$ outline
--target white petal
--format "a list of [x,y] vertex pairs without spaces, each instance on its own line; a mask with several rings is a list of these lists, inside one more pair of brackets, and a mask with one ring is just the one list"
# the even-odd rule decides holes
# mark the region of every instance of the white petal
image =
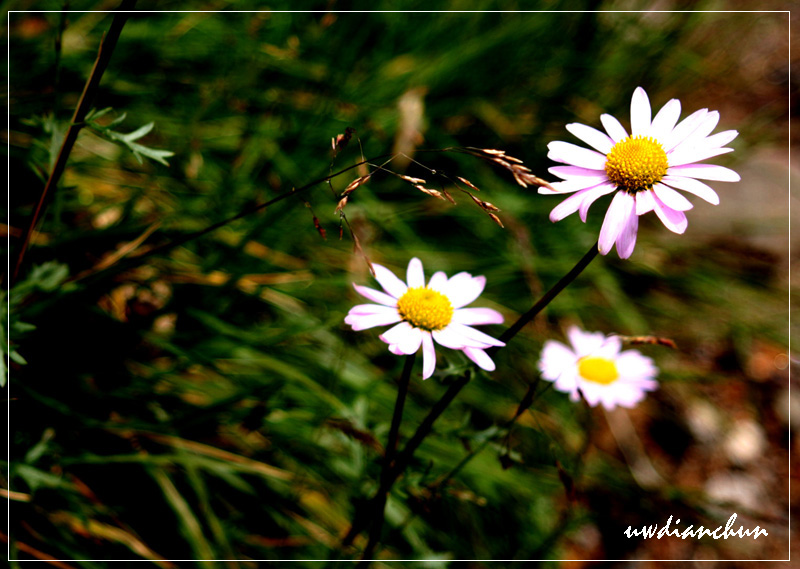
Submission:
[[730,182],[738,182],[741,178],[735,171],[721,166],[708,164],[694,164],[690,165],[676,166],[670,167],[667,171],[667,175],[672,176],[695,178],[710,180]]
[[687,219],[684,213],[680,211],[674,210],[665,205],[656,197],[654,197],[655,203],[654,211],[665,226],[671,231],[678,234],[684,233],[688,225]]
[[625,227],[631,215],[635,215],[634,208],[635,203],[632,196],[623,191],[618,191],[615,195],[605,217],[601,229],[598,243],[600,253],[606,255],[614,245],[620,233]]
[[452,328],[453,332],[467,339],[472,347],[481,347],[496,346],[500,347],[505,346],[505,343],[490,336],[478,330],[462,324],[451,323],[447,328]]
[[345,317],[344,322],[352,327],[353,331],[359,331],[378,326],[383,326],[400,322],[401,318],[395,309],[393,314],[389,313],[375,314],[369,315],[349,314]]
[[578,379],[577,368],[574,364],[565,370],[555,381],[554,386],[558,391],[569,393],[571,401],[577,401],[581,398],[578,393]]
[[436,359],[435,349],[432,337],[430,333],[423,333],[422,337],[423,365],[423,380],[429,378],[433,373],[435,369]]
[[639,192],[635,195],[636,205],[635,212],[638,217],[653,210],[654,208],[654,193],[650,190]]
[[702,139],[705,139],[715,129],[718,124],[720,116],[719,111],[710,111],[697,128],[687,138],[685,142],[688,143],[695,144]]
[[663,142],[675,126],[679,118],[681,109],[681,105],[679,99],[670,99],[660,110],[653,119],[650,132],[650,135],[660,142]]
[[607,175],[602,177],[595,178],[585,177],[577,177],[569,180],[552,183],[551,185],[556,191],[552,194],[564,194],[582,190],[604,182],[608,181]]
[[708,137],[702,142],[702,145],[707,148],[718,148],[724,146],[736,138],[739,133],[735,130],[727,130]]
[[720,200],[716,192],[706,184],[698,180],[691,178],[667,175],[662,179],[662,183],[666,184],[672,187],[689,192],[714,205],[718,205]]
[[633,210],[632,210],[625,225],[619,235],[616,241],[616,247],[618,255],[620,259],[626,259],[630,257],[634,249],[636,241],[638,228],[638,217]]
[[428,288],[441,292],[443,292],[447,282],[447,278],[446,274],[442,271],[437,271],[431,278],[428,284]]
[[355,290],[362,296],[368,299],[386,306],[396,307],[397,303],[397,299],[379,291],[364,286],[353,284]]
[[600,332],[586,332],[575,326],[571,326],[567,331],[567,335],[573,347],[574,351],[579,358],[593,353],[601,347],[606,341],[606,336]]
[[551,381],[555,380],[568,368],[575,365],[577,358],[576,354],[565,345],[559,342],[552,340],[548,340],[544,344],[538,366],[543,378]]
[[396,298],[400,298],[408,289],[405,283],[401,280],[390,270],[378,264],[373,263],[372,265],[375,272],[375,278],[385,291],[390,295]]
[[662,143],[664,150],[669,152],[690,135],[698,126],[703,120],[708,113],[708,109],[700,109],[687,117],[677,125]]
[[559,203],[550,213],[549,217],[550,221],[555,223],[576,212],[579,208],[590,189],[585,189],[576,193]]
[[660,183],[656,183],[653,188],[654,194],[659,200],[672,209],[679,211],[687,211],[693,208],[692,203],[676,191]]
[[398,312],[396,308],[383,305],[373,304],[361,304],[353,307],[348,311],[348,315],[358,316],[380,314],[397,314]]
[[651,109],[649,100],[647,95],[643,88],[637,87],[633,95],[631,105],[631,130],[633,136],[648,136],[651,125]]
[[407,283],[409,288],[419,288],[425,286],[423,267],[422,262],[416,257],[410,260],[407,270]]
[[413,327],[407,322],[401,322],[379,336],[380,339],[390,345],[394,345],[399,352],[405,354],[413,354],[419,349],[422,338],[425,333],[420,329]]
[[458,329],[451,325],[441,330],[434,330],[431,334],[435,342],[447,348],[458,350],[460,350],[468,346],[482,345],[458,333]]
[[566,124],[566,129],[578,138],[592,147],[596,150],[604,154],[608,154],[614,146],[614,141],[606,134],[592,127],[578,123]]
[[488,308],[462,308],[454,311],[452,322],[460,324],[469,325],[502,324],[504,320],[503,315],[496,310]]
[[606,160],[606,156],[598,152],[584,148],[578,146],[570,143],[559,141],[555,141],[548,144],[548,158],[554,161],[568,164],[585,168],[599,170],[604,169]]
[[464,348],[463,353],[479,367],[487,371],[494,371],[496,368],[495,364],[491,358],[481,349],[475,348]]
[[614,191],[616,187],[613,183],[608,182],[587,190],[584,194],[579,209],[579,214],[582,221],[586,222],[589,208],[597,199]]
[[556,166],[548,169],[549,172],[565,180],[568,180],[574,177],[586,177],[604,179],[607,177],[604,169],[600,170],[583,168],[575,166]]
[[454,309],[460,308],[474,301],[481,293],[485,287],[486,279],[484,276],[473,277],[469,273],[463,272],[457,274],[450,278],[442,291],[449,299]]
[[731,152],[735,149],[729,148],[707,148],[701,150],[695,147],[690,148],[686,151],[683,151],[683,145],[674,152],[668,156],[668,161],[670,166],[678,166],[702,161],[712,157]]
[[396,355],[406,355],[401,351],[397,345],[393,345],[389,344],[388,348],[390,352]]
[[600,118],[603,125],[609,135],[615,143],[617,143],[628,137],[628,133],[617,119],[611,115],[607,114],[603,114]]

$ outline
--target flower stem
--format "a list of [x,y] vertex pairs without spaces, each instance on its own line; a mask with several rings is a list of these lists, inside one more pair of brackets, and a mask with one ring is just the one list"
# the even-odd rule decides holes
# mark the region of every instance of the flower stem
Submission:
[[364,562],[364,567],[368,566],[370,557],[380,539],[384,519],[385,507],[389,490],[394,480],[390,478],[392,470],[392,465],[395,455],[401,421],[411,373],[416,357],[416,353],[406,356],[403,369],[398,386],[398,392],[383,461],[379,490],[373,499],[373,519],[367,546],[362,555]]
[[[592,247],[578,262],[573,268],[552,287],[523,315],[500,336],[499,340],[506,343],[519,333],[519,331],[537,315],[565,288],[581,273],[598,254],[598,243],[595,243]],[[491,356],[495,352],[501,347],[493,346],[485,351]]]
[[24,233],[10,281],[12,284],[17,281],[29,243],[48,200],[54,193],[65,168],[69,156],[78,136],[96,93],[101,79],[107,67],[122,30],[129,16],[129,12],[134,6],[137,0],[123,0],[113,19],[108,32],[101,42],[95,62],[74,112],[71,122],[47,181]]

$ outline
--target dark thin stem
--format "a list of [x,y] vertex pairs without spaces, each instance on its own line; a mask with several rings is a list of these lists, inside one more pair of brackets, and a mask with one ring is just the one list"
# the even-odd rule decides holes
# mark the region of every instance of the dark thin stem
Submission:
[[[502,334],[498,339],[506,344],[527,324],[537,315],[565,288],[581,273],[598,254],[598,245],[596,242],[590,249],[567,274],[563,277],[552,287],[523,315]],[[494,354],[500,347],[494,346],[485,351],[490,355]]]
[[398,392],[391,424],[382,467],[380,487],[387,489],[381,493],[380,489],[374,499],[374,515],[367,545],[362,555],[363,567],[367,567],[375,547],[380,540],[385,512],[385,507],[391,483],[387,484],[395,454],[401,421],[411,373],[417,353],[406,356],[404,366],[398,386]]
[[[470,374],[468,373],[452,382],[443,396],[431,409],[412,437],[406,444],[402,451],[398,454],[393,466],[386,476],[382,476],[380,488],[373,499],[366,506],[368,512],[374,512],[379,499],[387,494],[396,480],[404,471],[410,462],[414,453],[427,435],[431,432],[433,424],[449,405],[460,391],[470,380]],[[353,539],[362,531],[369,522],[369,516],[357,511],[350,529],[341,542],[346,546],[352,543]]]
[[84,120],[90,108],[97,91],[102,76],[107,67],[123,27],[130,15],[124,11],[131,10],[134,6],[137,0],[123,0],[118,11],[115,15],[108,32],[100,44],[96,60],[77,105],[70,124],[52,170],[32,215],[22,241],[11,280],[12,284],[17,280],[27,249],[36,226],[45,208],[46,203],[55,190],[64,171],[70,153],[77,139],[78,133],[84,125]]

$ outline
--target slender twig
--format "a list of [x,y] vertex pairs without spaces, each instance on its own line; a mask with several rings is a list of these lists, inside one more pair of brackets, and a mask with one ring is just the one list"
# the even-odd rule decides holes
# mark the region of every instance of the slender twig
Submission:
[[[535,303],[531,309],[524,314],[499,337],[500,341],[507,343],[528,323],[536,316],[567,286],[581,273],[598,254],[598,245],[596,242],[592,247],[578,262],[573,268],[552,287]],[[500,347],[494,346],[487,349],[486,352],[490,355],[494,354]]]
[[[368,560],[380,539],[384,518],[386,501],[391,484],[387,484],[395,455],[401,421],[411,373],[417,353],[406,356],[404,366],[398,386],[398,392],[391,424],[382,467],[380,487],[387,488],[387,492],[379,492],[374,499],[375,511],[367,545],[362,556],[362,560]],[[365,561],[364,568],[368,565],[370,561]]]
[[47,202],[54,192],[63,173],[69,156],[96,94],[102,76],[109,62],[124,25],[129,17],[127,12],[135,6],[136,0],[123,0],[118,11],[115,15],[108,32],[101,42],[95,62],[75,110],[69,127],[51,172],[32,215],[20,246],[14,270],[11,279],[12,284],[17,280],[30,240]]

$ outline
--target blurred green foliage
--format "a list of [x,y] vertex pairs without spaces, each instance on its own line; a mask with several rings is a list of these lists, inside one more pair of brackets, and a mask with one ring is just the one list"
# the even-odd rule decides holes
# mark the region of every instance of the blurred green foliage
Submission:
[[[25,496],[11,503],[12,558],[31,558],[30,547],[60,559],[349,559],[359,552],[337,548],[357,503],[374,493],[401,365],[372,330],[355,334],[342,321],[357,298],[350,283],[371,284],[366,265],[334,210],[337,200],[325,183],[159,256],[135,258],[147,248],[196,230],[329,173],[332,138],[353,126],[358,136],[337,158],[332,171],[399,148],[500,147],[547,179],[546,143],[569,139],[563,124],[576,121],[596,125],[602,111],[626,121],[631,92],[642,84],[658,107],[672,96],[685,97],[683,113],[715,101],[696,92],[701,85],[736,85],[709,30],[737,30],[766,15],[682,13],[161,13],[137,13],[126,24],[94,105],[116,111],[95,119],[109,137],[111,117],[128,117],[139,143],[164,152],[129,151],[85,128],[29,253],[25,280],[12,290],[11,478],[8,488]],[[741,373],[741,365],[717,366],[720,354],[742,363],[755,338],[785,346],[784,308],[770,263],[730,255],[719,245],[693,238],[692,216],[687,234],[674,240],[658,222],[644,217],[636,252],[630,262],[601,257],[497,358],[498,372],[478,375],[444,414],[389,498],[382,556],[410,559],[526,559],[577,556],[575,534],[589,523],[602,528],[602,555],[624,557],[635,547],[607,519],[609,510],[625,511],[622,529],[683,505],[672,484],[653,492],[639,488],[619,454],[590,451],[589,440],[605,419],[542,385],[531,411],[503,430],[536,374],[541,343],[575,322],[591,330],[673,337],[685,351],[641,348],[658,361],[666,387],[643,403],[644,414],[675,423],[668,402],[692,392],[692,383],[714,384]],[[365,254],[399,273],[412,255],[422,258],[429,276],[435,270],[487,275],[488,285],[480,303],[502,310],[510,323],[573,265],[596,239],[606,202],[598,203],[585,226],[574,216],[554,226],[546,217],[557,201],[516,185],[508,172],[462,154],[417,152],[413,157],[425,166],[392,162],[394,171],[430,180],[430,169],[470,179],[501,212],[503,230],[460,193],[457,207],[424,195],[393,176],[377,174],[353,193],[345,211]],[[24,229],[86,79],[110,13],[11,13],[10,34],[11,226]],[[412,380],[401,436],[406,439],[445,389],[443,377],[467,364],[461,354],[439,350],[440,369],[430,381]],[[742,132],[737,149],[776,138],[768,125],[782,110],[764,104],[742,124],[721,123]],[[112,9],[114,2],[70,2],[70,10]],[[447,482],[442,478],[475,448],[483,449]],[[337,177],[331,184],[339,192],[363,170]],[[178,9],[183,3],[142,3],[139,8]],[[546,2],[542,9],[571,9],[574,2]],[[202,8],[228,10],[232,4],[211,1]],[[472,2],[468,9],[498,7],[498,2]],[[75,561],[77,566],[102,567],[102,561]],[[579,486],[579,498],[570,500],[569,483]],[[314,225],[314,215],[328,234],[324,240]],[[359,4],[332,2],[336,11]]]

